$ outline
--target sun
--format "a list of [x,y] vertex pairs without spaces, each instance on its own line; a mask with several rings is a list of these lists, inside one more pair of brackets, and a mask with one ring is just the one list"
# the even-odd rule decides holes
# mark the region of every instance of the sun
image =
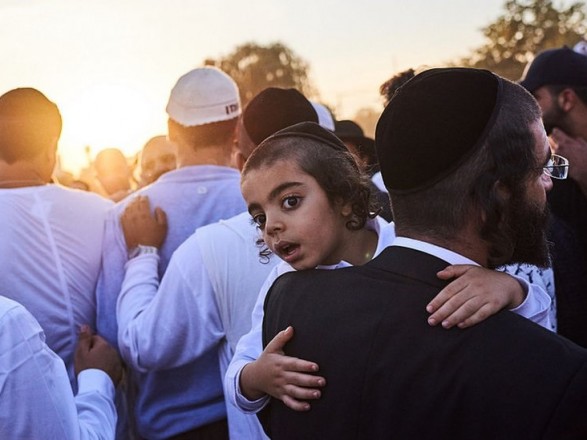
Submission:
[[60,103],[60,108],[63,119],[63,130],[59,146],[59,151],[63,168],[75,173],[88,164],[88,158],[93,158],[99,150],[110,147],[119,148],[125,155],[130,156],[138,152],[147,140],[156,135],[166,133],[166,118],[164,112],[164,103],[157,102],[144,90],[120,83],[101,83],[91,85]]

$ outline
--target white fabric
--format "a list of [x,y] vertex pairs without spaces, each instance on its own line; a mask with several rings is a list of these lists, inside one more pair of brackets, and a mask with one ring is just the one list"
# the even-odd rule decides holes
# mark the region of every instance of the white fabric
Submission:
[[171,91],[166,110],[170,118],[184,126],[195,126],[237,118],[241,112],[240,97],[238,87],[232,78],[218,68],[211,66],[194,69],[180,77]]
[[556,333],[557,331],[557,314],[554,273],[552,268],[538,268],[537,266],[526,264],[512,264],[497,269],[516,277],[516,278],[525,280],[529,283],[539,286],[548,294],[551,302],[548,312],[550,323],[549,329]]
[[78,375],[79,393],[74,397],[63,361],[45,344],[45,335],[35,318],[20,304],[4,297],[0,297],[0,439],[113,439],[115,434],[116,413],[113,401],[114,397],[114,386],[107,374],[100,370],[84,370]]
[[[252,414],[261,410],[268,403],[269,395],[255,401],[251,401],[242,394],[239,384],[241,370],[246,364],[255,360],[259,357],[263,350],[262,337],[262,326],[264,313],[263,309],[266,295],[274,281],[283,274],[295,270],[285,262],[281,262],[271,272],[265,281],[258,295],[251,317],[252,329],[238,341],[235,353],[229,365],[224,381],[224,389],[227,400],[246,414]],[[378,242],[374,256],[378,255],[395,239],[395,231],[393,223],[388,223],[378,216],[376,219],[368,222],[367,226],[378,234]],[[336,265],[330,266],[318,266],[322,269],[336,269],[350,265],[343,261]]]
[[[271,272],[260,292],[252,316],[252,330],[240,339],[224,380],[224,386],[226,397],[230,402],[246,414],[257,413],[269,402],[269,396],[265,396],[253,402],[244,396],[240,388],[240,375],[245,365],[257,359],[263,351],[262,336],[262,328],[265,298],[273,282],[281,275],[295,269],[283,262]],[[379,218],[373,229],[378,233],[379,237],[377,248],[374,257],[378,255],[387,247],[393,244],[412,248],[435,255],[451,264],[478,264],[449,250],[425,243],[401,237],[396,238],[393,223],[389,224]],[[550,303],[549,297],[539,286],[529,284],[525,279],[515,276],[528,294],[521,305],[511,311],[527,318],[547,328],[550,326],[548,311]],[[337,265],[329,267],[319,267],[323,269],[335,269],[350,266],[344,261]]]
[[[267,262],[261,262],[256,241],[259,237],[257,229],[252,223],[249,213],[245,212],[228,220],[201,227],[179,247],[172,257],[159,287],[157,271],[158,259],[157,255],[144,255],[130,260],[126,266],[126,273],[117,307],[117,316],[119,324],[119,345],[123,358],[139,371],[177,367],[193,361],[203,352],[221,343],[219,351],[221,375],[225,373],[239,338],[251,329],[250,316],[260,287],[270,271],[280,259],[273,257]],[[227,409],[231,439],[261,438],[265,436],[255,417],[242,414],[230,405]]]
[[100,268],[104,223],[107,211],[113,205],[110,201],[96,195],[51,184],[42,186],[7,189],[0,189],[0,265],[4,274],[0,288],[0,293],[20,303],[38,320],[46,335],[48,346],[64,360],[75,393],[75,380],[73,370],[73,355],[77,341],[77,331],[83,323],[95,328],[96,306],[94,292]]
[[[140,435],[146,438],[167,438],[197,428],[225,417],[226,413],[218,355],[221,335],[216,334],[218,347],[211,347],[194,362],[170,369],[148,369],[149,362],[145,363],[147,372],[132,371],[132,377],[137,382],[138,391],[134,397],[134,413],[137,420],[136,425]],[[172,255],[194,232],[197,228],[226,218],[230,218],[247,208],[240,191],[240,174],[236,169],[214,165],[197,165],[182,167],[164,174],[154,183],[136,192],[135,195],[148,196],[152,207],[159,207],[167,213],[168,229],[166,239],[159,251],[158,273],[160,277],[165,273]],[[96,291],[98,314],[97,318],[98,332],[113,345],[118,346],[117,300],[122,287],[127,259],[127,251],[119,218],[132,196],[116,205],[110,210],[106,221],[101,272]],[[179,382],[177,377],[190,378],[186,383]],[[207,335],[214,333],[215,328],[205,329]],[[167,308],[165,303],[161,310]]]
[[371,179],[372,181],[378,189],[386,193],[388,192],[383,181],[382,175],[380,171],[373,175]]

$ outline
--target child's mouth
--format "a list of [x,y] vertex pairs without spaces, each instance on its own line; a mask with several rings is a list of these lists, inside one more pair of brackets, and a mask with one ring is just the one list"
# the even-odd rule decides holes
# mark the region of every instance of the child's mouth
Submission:
[[277,252],[280,258],[289,263],[294,260],[296,255],[299,248],[299,244],[289,243],[281,243],[276,246],[277,248]]

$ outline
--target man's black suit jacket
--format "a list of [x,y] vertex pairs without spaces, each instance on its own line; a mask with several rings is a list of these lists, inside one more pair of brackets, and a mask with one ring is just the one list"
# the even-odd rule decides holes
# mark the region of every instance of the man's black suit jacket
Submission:
[[276,281],[266,300],[263,333],[264,345],[290,324],[294,327],[294,338],[284,349],[287,355],[317,362],[327,383],[319,400],[311,402],[311,411],[295,413],[274,398],[262,418],[273,439],[574,439],[587,438],[587,351],[523,318],[506,310],[469,329],[446,329],[428,326],[426,304],[446,285],[435,276],[448,263],[424,253],[401,247],[390,247],[365,266],[331,271],[313,270],[286,274]]

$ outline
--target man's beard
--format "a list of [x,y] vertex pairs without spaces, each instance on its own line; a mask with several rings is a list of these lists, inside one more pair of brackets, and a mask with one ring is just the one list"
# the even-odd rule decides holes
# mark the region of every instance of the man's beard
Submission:
[[560,128],[564,131],[564,126],[563,121],[565,114],[563,110],[559,107],[558,103],[554,103],[554,106],[547,112],[543,113],[542,118],[546,133],[550,136],[554,128]]
[[530,201],[523,194],[522,197],[514,195],[511,200],[509,216],[507,221],[508,226],[512,233],[512,238],[514,246],[512,255],[508,264],[517,263],[523,263],[535,265],[539,267],[546,267],[550,266],[550,255],[547,238],[547,227],[549,219],[549,209],[547,203],[542,207]]

